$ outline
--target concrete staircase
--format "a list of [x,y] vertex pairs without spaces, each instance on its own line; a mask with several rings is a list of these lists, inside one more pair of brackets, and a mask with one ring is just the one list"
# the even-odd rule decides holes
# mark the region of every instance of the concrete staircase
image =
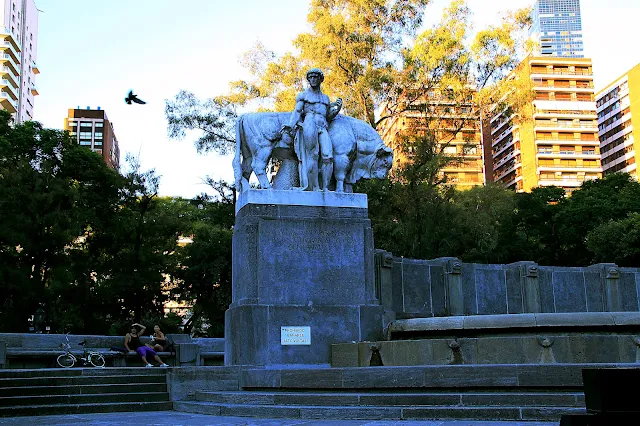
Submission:
[[174,410],[212,415],[304,419],[375,419],[398,420],[455,419],[478,420],[559,421],[562,415],[585,413],[583,392],[581,386],[581,370],[585,365],[557,366],[485,365],[458,366],[384,367],[359,368],[243,370],[240,391],[201,390],[195,393],[195,399],[174,401]]
[[557,421],[563,414],[584,413],[581,393],[565,392],[556,393],[538,392],[521,392],[515,393],[501,392],[398,392],[394,391],[380,392],[288,392],[241,391],[237,392],[199,392],[196,396],[196,401],[182,401],[173,403],[176,410],[210,415],[305,419],[339,419],[406,420],[431,419],[504,420],[550,420]]
[[172,406],[167,389],[166,369],[158,368],[73,368],[68,369],[0,370],[0,417],[63,414],[136,411],[154,411],[171,410]]

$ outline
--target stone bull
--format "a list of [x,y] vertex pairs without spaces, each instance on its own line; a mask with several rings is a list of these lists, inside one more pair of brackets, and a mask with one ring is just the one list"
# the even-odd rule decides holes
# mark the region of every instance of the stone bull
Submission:
[[[363,121],[339,114],[330,123],[328,129],[333,148],[334,176],[336,192],[351,192],[351,186],[362,178],[384,178],[392,165],[393,151],[384,144],[379,135],[371,126]],[[290,113],[252,113],[241,115],[236,122],[236,148],[233,164],[236,187],[241,191],[248,191],[251,172],[255,173],[261,189],[270,189],[271,185],[266,174],[267,164],[272,157],[282,160],[296,158],[292,148],[293,144],[290,135],[281,133],[282,126],[289,121]]]

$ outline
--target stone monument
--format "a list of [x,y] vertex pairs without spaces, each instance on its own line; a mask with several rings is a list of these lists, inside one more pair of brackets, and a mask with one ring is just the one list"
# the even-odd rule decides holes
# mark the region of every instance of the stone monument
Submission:
[[[365,122],[339,114],[342,100],[331,103],[320,87],[324,76],[316,67],[307,73],[309,88],[298,95],[293,113],[254,113],[240,116],[237,123],[236,154],[233,161],[238,196],[233,241],[233,274],[232,303],[226,313],[225,336],[225,364],[232,365],[279,366],[284,365],[330,365],[332,343],[379,339],[383,328],[383,310],[374,288],[374,249],[366,195],[352,193],[352,185],[361,178],[384,178],[392,164],[392,151],[384,145],[379,135]],[[268,163],[274,160],[280,163],[277,172],[270,182],[266,173]],[[250,189],[249,178],[254,172],[261,189]]]

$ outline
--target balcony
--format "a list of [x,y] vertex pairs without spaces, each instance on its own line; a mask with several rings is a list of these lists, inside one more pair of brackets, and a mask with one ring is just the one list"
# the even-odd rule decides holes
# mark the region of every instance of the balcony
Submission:
[[11,56],[11,55],[4,53],[5,54],[0,54],[0,62],[2,62],[3,67],[6,67],[10,69],[13,74],[17,76],[19,74],[18,69],[19,68]]
[[580,93],[593,93],[595,88],[591,87],[567,86],[550,85],[535,85],[533,90],[540,91],[564,91]]
[[597,125],[595,121],[591,122],[578,123],[576,122],[567,122],[548,120],[534,120],[534,128],[557,129],[565,129],[569,128],[574,129],[582,129],[592,131],[598,131]]
[[3,108],[11,113],[15,113],[18,109],[18,105],[17,101],[13,100],[11,96],[6,92],[4,91],[0,91],[0,104]]
[[[497,145],[509,135],[513,135],[513,134],[515,130],[519,129],[519,125],[514,125],[511,127],[509,127],[494,139],[492,143],[492,147]],[[513,139],[514,141],[516,137],[514,134]]]
[[492,136],[506,124],[510,124],[511,120],[512,119],[508,118],[501,121],[500,121],[494,126],[492,122],[491,130],[491,134]]
[[31,64],[32,70],[32,72],[35,74],[39,74],[40,72],[38,67],[34,60],[33,62],[32,60],[32,66]]
[[537,172],[558,172],[562,171],[567,172],[579,172],[602,173],[602,166],[589,166],[565,165],[559,165],[537,165]]
[[584,181],[580,180],[576,179],[539,179],[538,186],[549,186],[566,187],[575,188],[581,186]]
[[19,84],[19,77],[15,75],[9,67],[4,66],[0,68],[0,78],[8,80],[12,83],[14,87],[18,88]]
[[494,174],[495,180],[499,180],[503,178],[512,172],[516,171],[517,169],[521,168],[522,164],[521,162],[515,162],[514,160],[513,164],[509,164],[504,170],[500,170],[494,169]]
[[20,57],[19,53],[18,55],[7,45],[0,44],[0,49],[2,52],[5,58],[10,59],[14,61],[15,65],[20,65]]
[[531,77],[540,77],[552,75],[559,75],[578,76],[582,76],[582,78],[593,79],[593,73],[590,71],[583,71],[557,70],[553,69],[553,70],[546,69],[540,70],[542,69],[531,69]]
[[20,60],[20,54],[21,50],[18,48],[12,43],[2,40],[4,41],[0,41],[0,49],[9,54],[13,56],[14,59],[18,64]]
[[33,83],[31,83],[30,86],[30,90],[32,94],[32,95],[36,96],[39,95],[39,91],[38,93],[37,89]]
[[598,116],[595,112],[586,110],[553,110],[535,109],[533,113],[533,118],[570,118],[579,118],[592,119],[596,120]]
[[15,87],[9,80],[5,79],[1,79],[0,82],[0,89],[5,92],[9,94],[13,99],[17,101],[18,99],[18,92],[19,94],[18,88]]

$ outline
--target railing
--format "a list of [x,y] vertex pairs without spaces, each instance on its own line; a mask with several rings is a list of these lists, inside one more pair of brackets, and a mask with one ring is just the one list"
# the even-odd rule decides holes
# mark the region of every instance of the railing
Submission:
[[537,69],[532,69],[531,73],[534,74],[560,75],[579,75],[592,76],[592,72],[590,71],[579,71],[559,70]]
[[587,86],[575,86],[567,85],[569,86],[559,85],[548,85],[541,84],[533,86],[535,87],[533,88],[537,90],[540,89],[569,89],[567,90],[576,89],[593,89],[594,87],[593,85]]
[[597,116],[596,112],[584,110],[551,110],[535,109],[533,114],[539,114],[570,115],[584,115]]
[[592,128],[597,127],[596,123],[573,123],[575,122],[570,123],[551,121],[535,120],[534,123],[535,126],[544,127],[552,127],[575,128]]

